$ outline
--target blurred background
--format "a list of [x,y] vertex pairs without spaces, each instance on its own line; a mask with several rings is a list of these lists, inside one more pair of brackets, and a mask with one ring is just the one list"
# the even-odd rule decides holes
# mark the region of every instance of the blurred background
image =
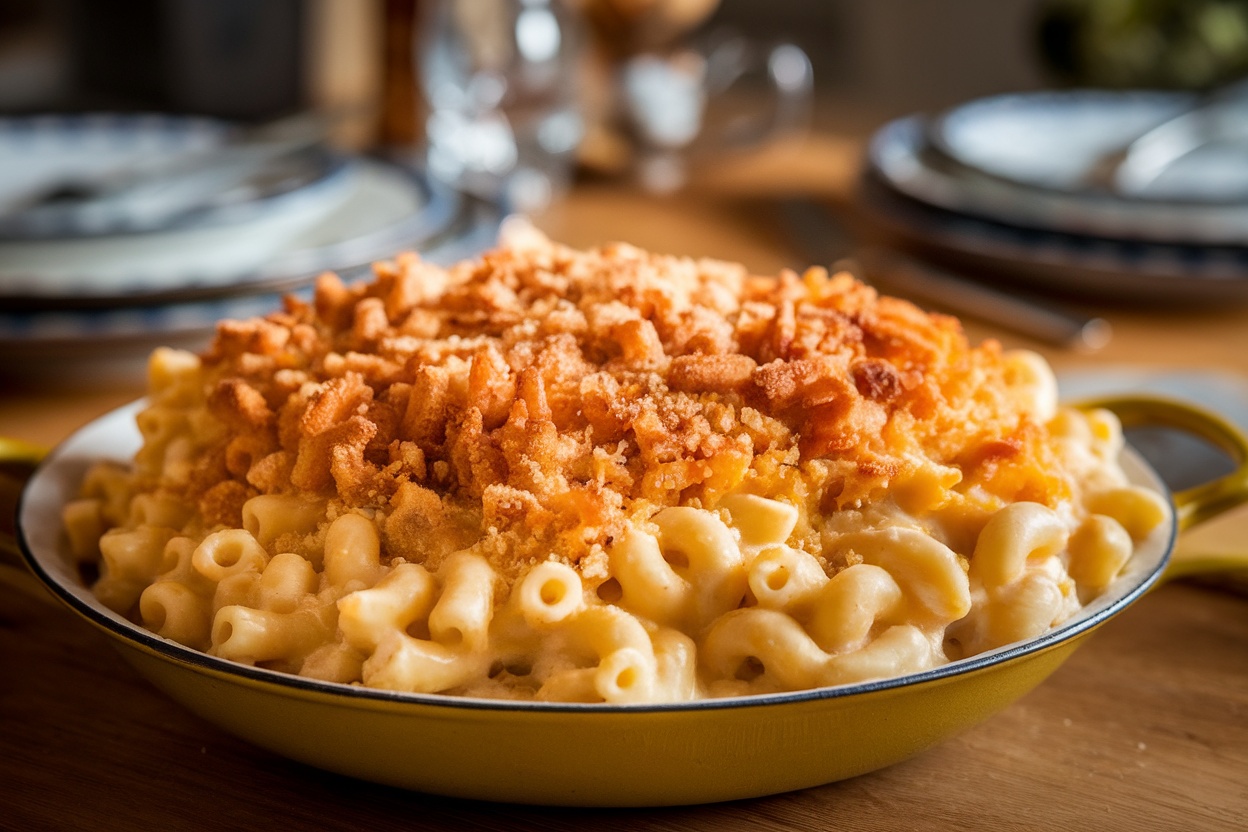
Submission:
[[[52,361],[95,377],[102,343],[111,369],[161,343],[201,346],[218,319],[262,313],[285,292],[305,292],[323,269],[361,278],[373,261],[413,247],[434,262],[452,262],[492,243],[506,214],[526,212],[557,237],[577,246],[619,236],[660,249],[713,236],[715,254],[770,270],[779,264],[832,263],[852,254],[861,274],[892,291],[1060,346],[1101,347],[1108,331],[1096,328],[1104,303],[1243,300],[1248,295],[1248,88],[1231,84],[1248,70],[1248,0],[823,0],[65,0],[3,0],[0,13],[0,350],[4,375],[45,376]],[[1166,122],[1176,122],[1162,161],[1130,181],[1095,181],[1103,164]],[[1101,304],[1088,314],[1051,316],[983,285],[1021,284],[1053,301]],[[699,239],[652,220],[646,200],[689,198],[683,220],[723,229]],[[868,258],[862,243],[918,259]],[[710,181],[724,198],[688,197]],[[789,240],[759,231],[781,223]]]
[[[809,54],[817,81],[817,122],[866,129],[886,118],[918,109],[936,109],[985,94],[1071,84],[1159,87],[1206,87],[1242,73],[1248,64],[1248,3],[1225,0],[960,0],[954,3],[925,3],[914,0],[665,0],[620,0],[595,4],[641,18],[664,6],[670,40],[681,34],[727,27],[759,37],[794,41]],[[414,110],[423,105],[412,78],[411,32],[420,0],[121,0],[104,4],[82,0],[6,0],[0,7],[0,113],[117,109],[187,112],[233,119],[261,119],[304,106],[365,105],[376,108],[344,134],[356,142],[414,137],[421,131]],[[669,45],[663,26],[656,26],[648,45]]]

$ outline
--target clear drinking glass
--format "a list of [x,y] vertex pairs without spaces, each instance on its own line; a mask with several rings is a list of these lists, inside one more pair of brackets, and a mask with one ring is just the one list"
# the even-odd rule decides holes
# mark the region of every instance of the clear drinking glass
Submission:
[[418,70],[429,107],[426,131],[428,173],[466,192],[491,199],[504,198],[515,211],[540,211],[568,186],[584,129],[577,82],[584,39],[581,19],[561,0],[432,0],[424,5],[417,41]]
[[663,53],[641,53],[624,62],[619,89],[626,126],[633,143],[634,165],[641,185],[654,192],[667,193],[684,185],[691,168],[721,162],[731,155],[759,148],[783,135],[804,129],[809,116],[814,76],[808,55],[792,43],[765,44],[745,36],[723,35]]

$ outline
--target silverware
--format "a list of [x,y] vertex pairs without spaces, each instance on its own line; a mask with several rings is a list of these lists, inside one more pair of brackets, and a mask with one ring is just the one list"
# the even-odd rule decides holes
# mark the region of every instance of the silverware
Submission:
[[839,220],[824,206],[807,198],[787,198],[779,201],[777,208],[796,249],[807,262],[848,269],[861,279],[901,296],[961,316],[969,316],[1049,344],[1080,352],[1095,352],[1109,343],[1112,333],[1110,324],[1102,318],[1082,315],[1072,310],[992,287],[936,267],[900,253],[877,248],[857,246]]

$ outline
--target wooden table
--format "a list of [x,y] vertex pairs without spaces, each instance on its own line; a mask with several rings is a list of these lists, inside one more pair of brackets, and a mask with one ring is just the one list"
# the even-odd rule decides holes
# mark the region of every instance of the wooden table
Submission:
[[[959,829],[1244,829],[1248,824],[1248,598],[1204,584],[1173,584],[1151,594],[1102,629],[1044,685],[987,722],[904,764],[845,782],[769,798],[695,808],[599,811],[516,807],[443,799],[354,781],[277,758],[192,717],[139,679],[93,630],[62,610],[0,583],[0,828],[5,829],[467,829]],[[823,134],[719,172],[680,196],[657,201],[614,183],[587,183],[539,221],[554,237],[578,246],[620,238],[655,250],[740,260],[762,273],[795,263],[774,226],[760,213],[765,197],[795,190],[844,201],[855,172],[860,143]],[[1095,357],[1062,354],[975,321],[966,321],[971,337],[999,336],[1007,345],[1039,348],[1061,369],[1123,364],[1248,371],[1248,309],[1149,311],[1101,308],[1115,328],[1115,340]],[[6,389],[0,399],[0,434],[51,444],[85,422],[141,394],[141,384],[118,383],[99,389]],[[1228,552],[1247,545],[1248,512],[1238,510],[1186,536],[1184,544]]]

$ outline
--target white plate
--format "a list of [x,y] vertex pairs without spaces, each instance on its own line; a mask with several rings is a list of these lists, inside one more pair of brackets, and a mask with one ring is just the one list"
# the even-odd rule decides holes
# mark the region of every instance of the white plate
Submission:
[[1099,89],[998,95],[971,101],[939,115],[931,125],[931,139],[959,163],[1015,182],[1036,187],[1074,192],[1083,189],[1082,177],[1099,158],[1121,148],[1152,127],[1181,112],[1193,103],[1193,96],[1184,93],[1116,92]]
[[[944,209],[1034,229],[1148,242],[1183,244],[1248,245],[1248,202],[1226,201],[1224,192],[1204,190],[1212,183],[1248,192],[1248,153],[1228,154],[1225,148],[1209,148],[1205,155],[1194,154],[1158,181],[1156,199],[1130,199],[1076,189],[1079,177],[1098,156],[1178,109],[1180,99],[1168,94],[1119,96],[1110,93],[1054,93],[989,99],[954,110],[934,125],[916,115],[887,124],[873,138],[869,151],[870,166],[892,187],[910,197]],[[932,146],[932,129],[939,130],[941,148]],[[1208,201],[1195,198],[1208,193]]]

